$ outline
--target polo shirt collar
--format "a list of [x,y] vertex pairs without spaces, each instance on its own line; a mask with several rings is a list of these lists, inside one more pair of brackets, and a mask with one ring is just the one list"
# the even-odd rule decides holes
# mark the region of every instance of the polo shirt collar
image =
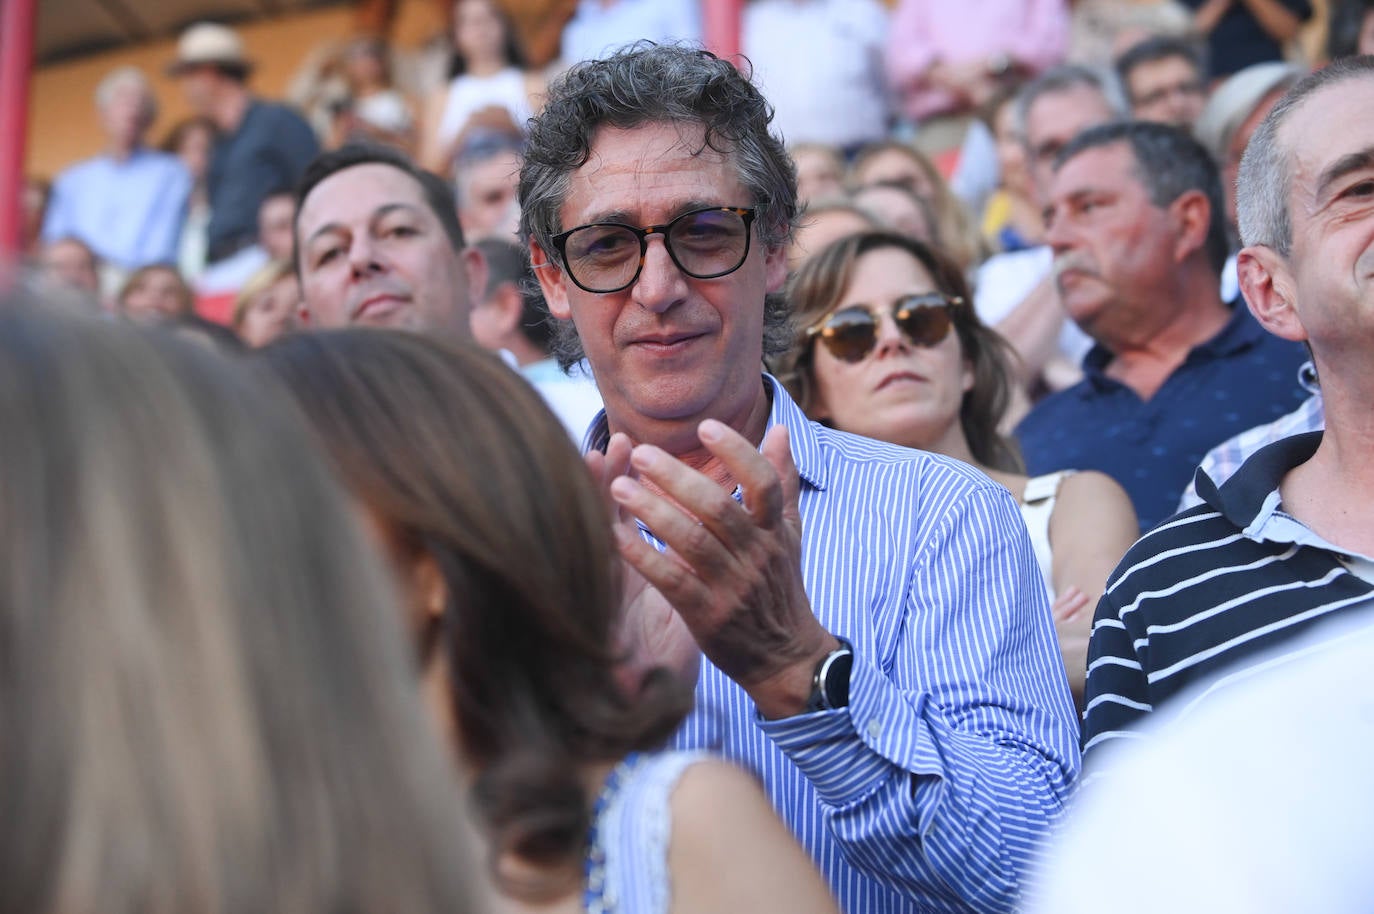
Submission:
[[[1245,304],[1239,299],[1230,304],[1231,315],[1220,331],[1211,338],[1193,347],[1186,358],[1184,364],[1197,360],[1210,360],[1230,356],[1250,348],[1262,340],[1266,331],[1254,320]],[[1099,343],[1095,343],[1083,359],[1083,368],[1086,377],[1095,388],[1119,384],[1106,376],[1105,371],[1115,354]]]
[[1200,468],[1194,478],[1199,496],[1237,528],[1253,537],[1279,508],[1279,485],[1287,473],[1312,457],[1321,441],[1323,432],[1316,431],[1283,438],[1257,451],[1220,488]]

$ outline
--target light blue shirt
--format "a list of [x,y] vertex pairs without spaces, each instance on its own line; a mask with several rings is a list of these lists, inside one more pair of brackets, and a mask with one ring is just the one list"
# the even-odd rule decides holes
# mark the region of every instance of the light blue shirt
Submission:
[[140,148],[123,162],[105,154],[83,161],[62,172],[55,181],[41,236],[46,242],[72,236],[86,243],[102,259],[129,271],[152,263],[176,263],[181,231],[192,186],[192,177],[175,155]]
[[[852,642],[856,656],[847,708],[763,721],[745,691],[708,662],[703,665],[694,711],[675,740],[678,748],[709,747],[757,773],[779,813],[817,862],[845,912],[1014,911],[1037,847],[1049,825],[1058,817],[1079,769],[1078,727],[1041,577],[1016,501],[1006,489],[961,462],[831,430],[809,421],[776,381],[764,376],[772,397],[769,425],[786,425],[800,478],[804,581],[813,610],[825,629]],[[588,432],[587,447],[604,447],[609,434],[603,413]]]

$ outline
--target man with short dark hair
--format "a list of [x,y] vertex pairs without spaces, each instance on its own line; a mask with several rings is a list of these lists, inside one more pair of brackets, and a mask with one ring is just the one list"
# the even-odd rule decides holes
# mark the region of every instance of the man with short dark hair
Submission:
[[841,433],[808,421],[780,384],[760,370],[764,356],[788,345],[785,248],[796,214],[796,171],[770,126],[769,104],[729,61],[682,47],[648,47],[575,67],[554,83],[532,127],[521,176],[522,231],[557,329],[557,352],[565,365],[586,353],[606,404],[585,438],[589,466],[620,510],[616,531],[621,555],[649,585],[629,611],[668,608],[666,630],[679,618],[704,653],[695,713],[676,737],[681,747],[713,747],[758,774],[784,820],[813,855],[845,911],[1013,911],[1040,836],[1059,813],[1077,769],[1074,718],[1038,569],[1015,501],[1005,489],[958,462]]
[[302,288],[302,321],[315,326],[335,327],[359,324],[393,327],[465,339],[470,337],[469,314],[473,297],[485,287],[485,267],[479,252],[465,248],[452,191],[446,181],[415,166],[403,153],[383,146],[348,146],[323,154],[310,164],[297,191],[295,226],[295,264]]
[[303,118],[290,107],[254,98],[245,84],[254,66],[246,55],[241,39],[231,28],[211,23],[199,23],[185,30],[178,43],[177,56],[167,69],[180,83],[192,111],[213,121],[221,133],[215,144],[207,178],[211,216],[207,231],[207,264],[214,265],[253,244],[257,237],[257,215],[262,198],[274,188],[293,187],[320,147],[317,138]]
[[1055,279],[1065,311],[1096,343],[1084,361],[1084,381],[1040,402],[1016,429],[1029,472],[1036,475],[1062,469],[1097,469],[1115,478],[1131,495],[1143,532],[1171,514],[1192,473],[1207,450],[1239,431],[1273,419],[1297,406],[1304,393],[1297,381],[1302,348],[1264,333],[1245,309],[1231,307],[1219,297],[1219,275],[1227,255],[1218,172],[1205,150],[1186,133],[1166,125],[1133,122],[1098,126],[1079,135],[1060,154],[1047,206],[1047,239],[1054,252]]
[[1374,227],[1374,124],[1347,114],[1374,106],[1374,58],[1345,58],[1303,79],[1267,116],[1252,137],[1239,169],[1238,204],[1242,248],[1238,269],[1245,300],[1260,325],[1277,339],[1307,343],[1321,381],[1326,430],[1281,439],[1256,452],[1222,485],[1199,472],[1197,489],[1203,501],[1145,536],[1124,558],[1099,605],[1090,647],[1084,739],[1087,752],[1100,752],[1192,683],[1217,676],[1241,679],[1261,663],[1296,650],[1293,638],[1337,614],[1374,605],[1374,376],[1374,290],[1370,240]]
[[1206,100],[1206,66],[1203,49],[1193,41],[1172,36],[1154,36],[1134,45],[1116,59],[1115,68],[1128,97],[1134,118],[1190,129],[1199,118]]

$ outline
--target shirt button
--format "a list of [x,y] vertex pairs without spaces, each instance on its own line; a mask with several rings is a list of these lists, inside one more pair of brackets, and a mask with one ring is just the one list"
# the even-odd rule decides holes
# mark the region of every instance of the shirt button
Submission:
[[866,728],[868,735],[873,738],[876,738],[880,736],[883,728],[881,722],[876,719],[872,719],[867,723]]

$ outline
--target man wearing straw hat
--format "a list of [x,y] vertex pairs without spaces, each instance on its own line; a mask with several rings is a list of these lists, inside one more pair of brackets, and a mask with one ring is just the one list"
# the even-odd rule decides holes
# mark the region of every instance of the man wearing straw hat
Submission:
[[214,147],[208,178],[211,212],[208,230],[208,261],[212,266],[256,242],[256,215],[263,197],[274,189],[294,186],[307,165],[318,152],[320,143],[306,122],[294,109],[253,97],[246,85],[254,64],[246,55],[242,41],[233,29],[213,23],[198,23],[187,28],[178,42],[176,58],[167,69],[178,80],[192,111],[213,121],[221,133]]

